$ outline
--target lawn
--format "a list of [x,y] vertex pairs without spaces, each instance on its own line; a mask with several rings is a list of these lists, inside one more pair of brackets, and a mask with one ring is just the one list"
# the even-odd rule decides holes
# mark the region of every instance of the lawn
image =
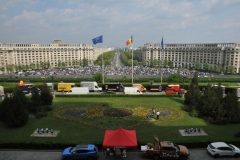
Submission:
[[[18,128],[7,128],[0,122],[0,144],[11,143],[17,144],[24,143],[32,144],[33,143],[52,143],[66,144],[89,143],[102,144],[104,135],[106,129],[116,129],[120,127],[128,129],[135,129],[137,134],[138,143],[143,144],[153,141],[153,135],[157,135],[160,140],[169,140],[178,143],[191,143],[217,141],[227,141],[231,142],[240,141],[240,139],[233,136],[240,131],[240,124],[218,125],[214,125],[207,123],[201,119],[189,116],[188,113],[182,110],[184,98],[176,97],[169,98],[163,97],[93,97],[69,98],[55,97],[53,104],[53,111],[49,112],[48,116],[40,119],[30,118],[28,122],[24,127]],[[36,128],[51,128],[55,130],[61,130],[57,137],[53,138],[44,138],[30,137],[30,136]],[[193,137],[182,137],[178,130],[181,129],[190,128],[193,127],[201,127],[209,136]],[[154,108],[161,112],[160,120],[153,118],[147,119],[148,111]]]

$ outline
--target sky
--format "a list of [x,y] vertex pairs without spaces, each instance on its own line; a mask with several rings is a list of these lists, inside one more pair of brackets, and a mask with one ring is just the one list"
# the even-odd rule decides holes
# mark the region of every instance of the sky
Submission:
[[133,36],[133,40],[132,47],[141,47],[148,43],[161,43],[163,37],[164,44],[175,43],[240,43],[240,0],[0,0],[0,43],[33,43],[48,44],[57,39],[62,41],[67,44],[92,44],[92,39],[103,34],[103,43],[94,46],[98,47],[106,46],[111,47],[125,47],[127,39]]

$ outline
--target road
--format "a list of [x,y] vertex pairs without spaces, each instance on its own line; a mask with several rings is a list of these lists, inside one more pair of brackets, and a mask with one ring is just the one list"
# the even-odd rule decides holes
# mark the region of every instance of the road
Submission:
[[[61,151],[54,151],[34,150],[0,150],[0,160],[61,160]],[[98,160],[114,160],[118,159],[131,160],[152,160],[152,158],[146,157],[143,155],[142,155],[140,151],[136,151],[134,152],[127,152],[127,157],[125,158],[112,156],[105,158],[105,155],[104,157],[103,152],[99,152],[99,155]],[[190,160],[211,160],[216,159],[212,157],[207,153],[206,149],[189,149],[191,156],[187,159]],[[221,160],[239,160],[240,158],[226,157],[222,157],[218,159]]]

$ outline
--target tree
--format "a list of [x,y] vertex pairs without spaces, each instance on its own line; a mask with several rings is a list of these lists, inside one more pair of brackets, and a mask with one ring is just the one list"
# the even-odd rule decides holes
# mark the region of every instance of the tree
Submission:
[[40,108],[42,104],[42,102],[41,98],[39,94],[39,92],[35,86],[33,89],[32,87],[32,95],[29,105],[30,103],[30,108],[29,106],[30,111],[34,112],[32,113],[38,113],[36,112],[41,111],[41,108]]
[[202,117],[207,121],[211,123],[218,124],[226,124],[227,122],[227,118],[225,117],[226,111],[226,110],[223,105],[223,93],[222,89],[220,85],[216,86],[211,86],[209,83],[207,87],[208,88],[206,88],[202,97],[201,96],[201,101],[198,106],[198,109]]
[[85,57],[83,60],[83,64],[84,68],[86,66],[88,66],[88,61]]
[[187,105],[188,105],[188,111],[189,111],[191,115],[198,116],[198,115],[199,114],[195,115],[195,111],[196,111],[200,101],[201,95],[201,94],[198,84],[198,74],[199,73],[195,72],[194,77],[191,82],[189,88],[189,89],[186,94],[185,97],[184,103]]
[[200,62],[197,61],[195,64],[195,68],[198,70],[199,69],[201,69],[201,65]]
[[228,69],[228,73],[229,71],[231,75],[232,74],[234,73],[234,66],[229,66]]
[[24,125],[27,123],[29,115],[28,116],[28,112],[21,99],[18,93],[19,93],[18,91],[19,87],[13,92],[13,96],[6,96],[1,105],[1,120],[9,127],[19,127]]
[[228,122],[232,123],[236,123],[240,122],[240,111],[238,103],[238,99],[237,94],[235,89],[234,91],[230,92],[229,91],[224,99],[224,103],[223,106],[226,110],[226,114],[225,117],[227,118]]
[[[101,83],[103,78],[102,73],[96,73],[93,77],[93,78],[96,82]],[[106,80],[106,76],[104,76],[104,82]]]
[[168,80],[167,78],[168,83],[181,83],[183,80],[183,76],[179,74],[171,74],[168,78]]
[[42,104],[43,106],[48,105],[52,105],[53,95],[51,93],[49,88],[46,83],[44,83],[41,88],[41,96],[40,94]]
[[0,67],[0,69],[3,73],[4,74],[5,67],[4,69],[4,67]]

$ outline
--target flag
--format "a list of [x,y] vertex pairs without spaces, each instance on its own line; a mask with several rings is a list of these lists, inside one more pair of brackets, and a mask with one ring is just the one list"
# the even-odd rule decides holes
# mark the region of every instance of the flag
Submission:
[[161,47],[163,49],[164,49],[163,44],[163,38],[162,36]]
[[103,36],[102,35],[93,39],[92,40],[93,44],[102,43],[103,43]]
[[132,38],[129,38],[126,42],[126,46],[127,46],[132,43],[133,43],[133,36],[130,37]]

